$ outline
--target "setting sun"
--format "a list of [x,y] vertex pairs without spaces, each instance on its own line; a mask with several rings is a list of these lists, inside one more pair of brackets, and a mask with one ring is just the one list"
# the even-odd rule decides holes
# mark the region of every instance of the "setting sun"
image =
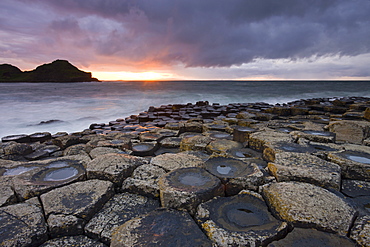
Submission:
[[138,73],[132,72],[93,72],[93,76],[98,78],[102,80],[138,80],[143,81],[162,80],[166,80],[173,79],[174,75],[170,73],[164,73],[148,71],[146,72],[136,72]]

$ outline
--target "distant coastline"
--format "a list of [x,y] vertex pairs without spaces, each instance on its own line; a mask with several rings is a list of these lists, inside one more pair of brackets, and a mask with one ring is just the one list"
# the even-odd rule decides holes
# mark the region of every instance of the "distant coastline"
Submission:
[[100,81],[96,78],[92,78],[91,72],[87,72],[80,70],[66,60],[56,60],[51,63],[40,65],[35,69],[31,71],[22,71],[15,66],[8,64],[0,64],[0,83],[25,82],[31,82],[35,83],[40,82],[85,82]]

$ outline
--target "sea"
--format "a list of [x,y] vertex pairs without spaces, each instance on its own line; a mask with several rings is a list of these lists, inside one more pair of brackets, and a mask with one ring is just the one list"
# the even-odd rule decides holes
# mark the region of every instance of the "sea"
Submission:
[[160,105],[194,103],[198,101],[207,101],[211,104],[218,103],[223,105],[231,103],[246,103],[265,102],[270,104],[285,103],[301,99],[347,97],[353,96],[360,97],[370,97],[370,81],[149,81],[106,81],[102,82],[60,83],[0,83],[0,137],[19,134],[30,134],[38,132],[49,132],[53,134],[59,132],[77,132],[88,128],[93,123],[104,123],[137,114],[146,110],[151,106],[159,107]]

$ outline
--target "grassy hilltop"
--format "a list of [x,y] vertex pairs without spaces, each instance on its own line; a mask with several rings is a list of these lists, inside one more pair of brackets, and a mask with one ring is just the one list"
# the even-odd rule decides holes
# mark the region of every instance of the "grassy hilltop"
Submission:
[[97,79],[92,77],[90,72],[85,72],[80,70],[65,60],[56,60],[51,63],[38,66],[37,68],[31,71],[26,71],[22,72],[19,68],[9,64],[0,64],[0,82],[77,82],[100,81]]

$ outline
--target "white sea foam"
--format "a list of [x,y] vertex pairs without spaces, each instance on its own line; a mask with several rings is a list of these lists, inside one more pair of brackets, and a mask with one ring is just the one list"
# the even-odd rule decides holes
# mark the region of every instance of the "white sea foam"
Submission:
[[[187,81],[183,82],[103,82],[81,83],[0,83],[0,137],[15,134],[29,134],[46,131],[53,133],[61,131],[72,132],[84,130],[92,123],[105,123],[120,118],[124,118],[146,110],[151,106],[159,106],[164,104],[185,103],[193,103],[206,100],[212,103],[218,103],[222,104],[264,102],[272,104],[282,103],[305,98],[357,96],[370,97],[370,88],[368,82],[246,82],[232,81],[192,82]],[[52,123],[39,125],[40,121],[61,120]]]

